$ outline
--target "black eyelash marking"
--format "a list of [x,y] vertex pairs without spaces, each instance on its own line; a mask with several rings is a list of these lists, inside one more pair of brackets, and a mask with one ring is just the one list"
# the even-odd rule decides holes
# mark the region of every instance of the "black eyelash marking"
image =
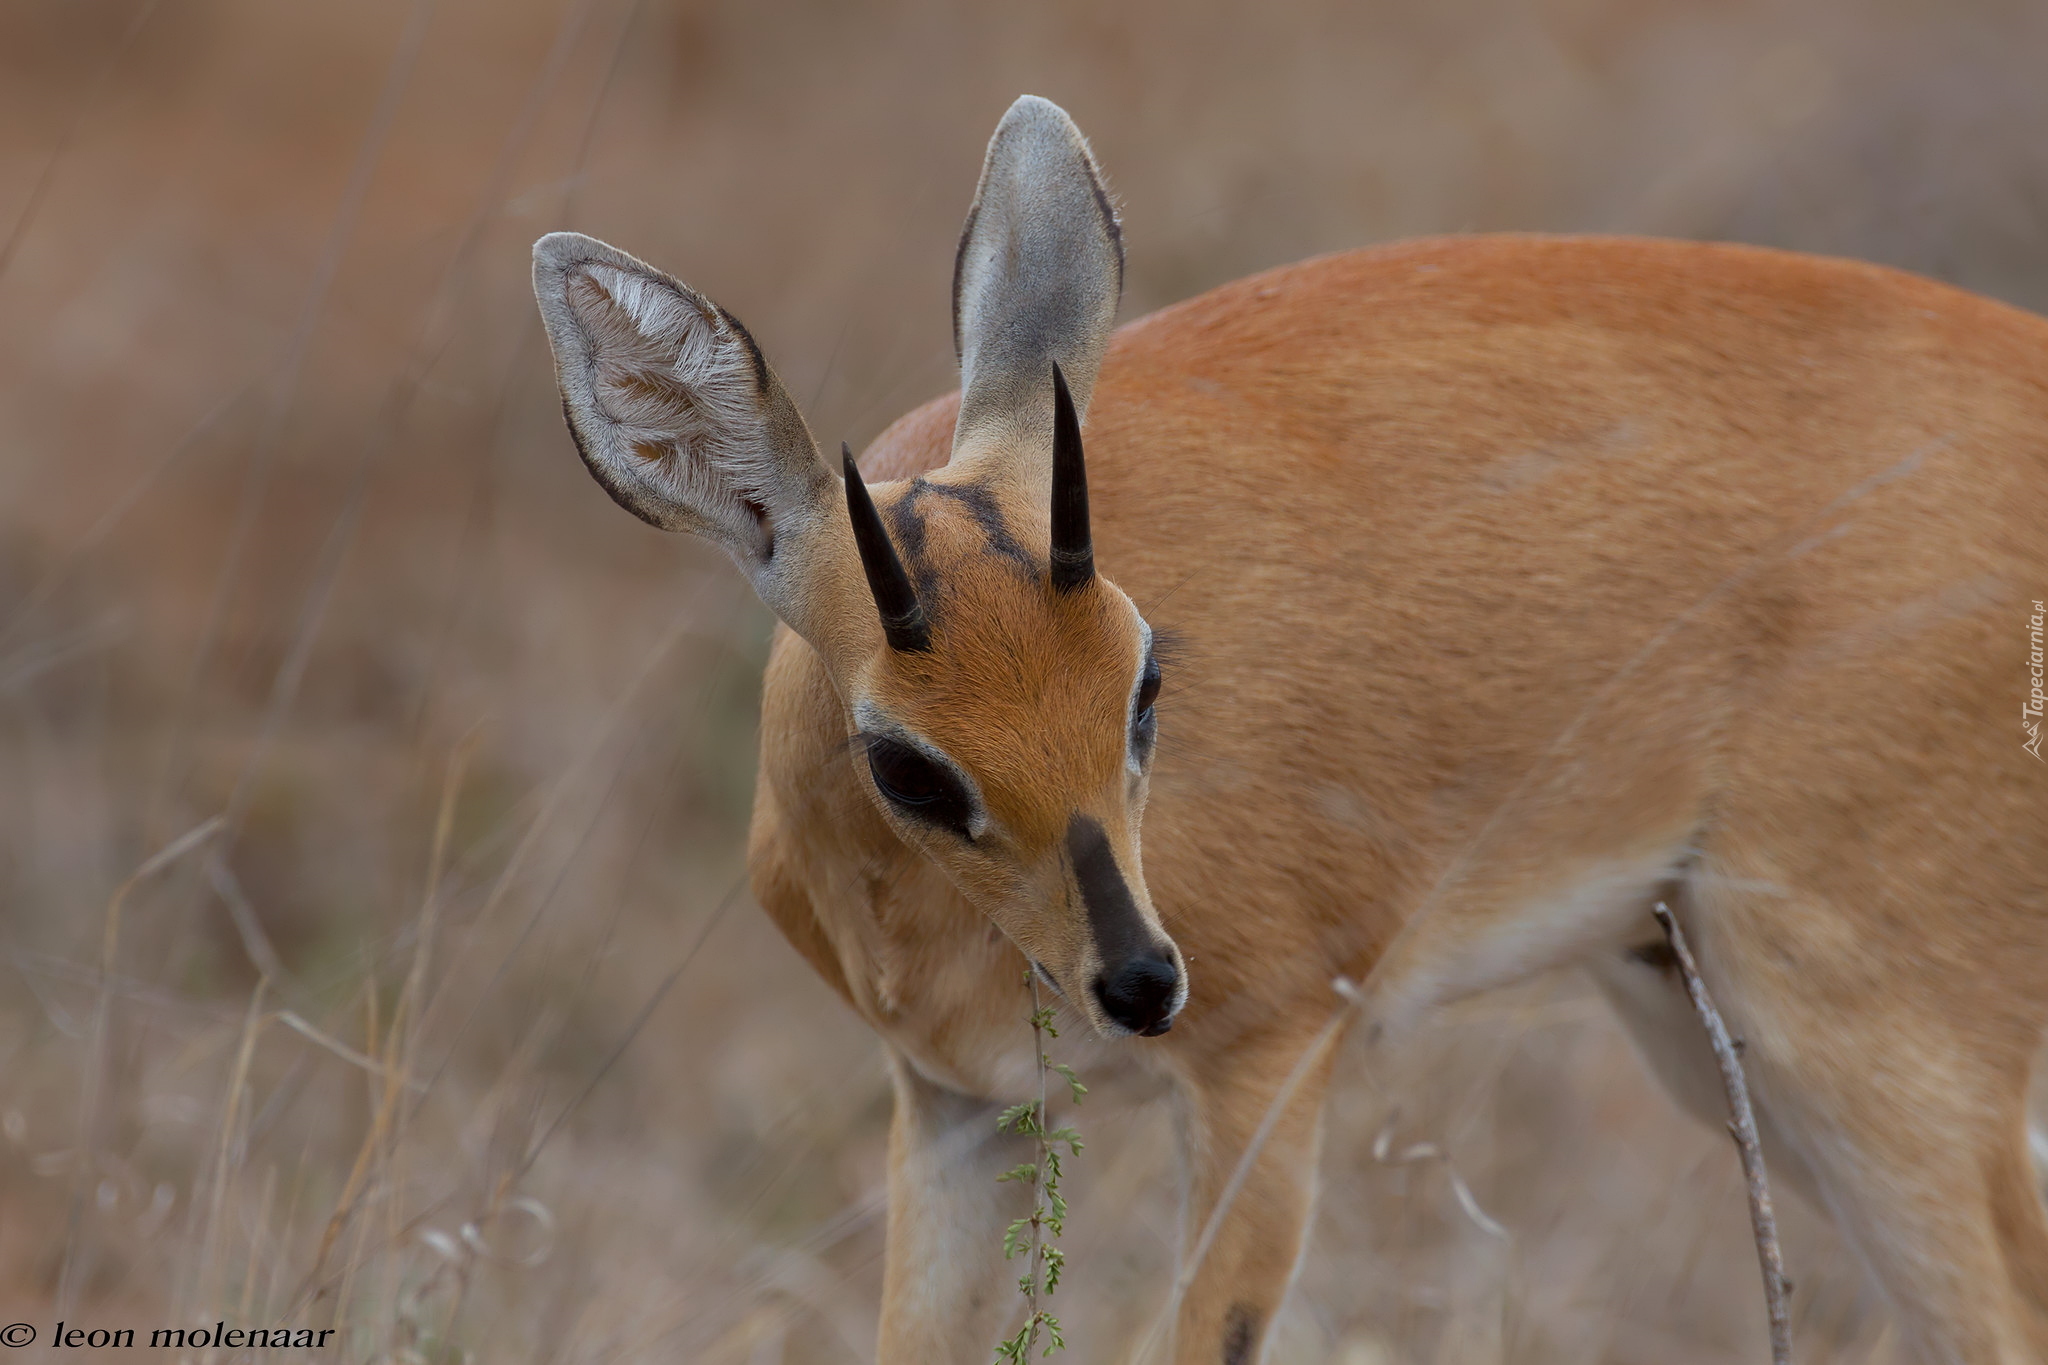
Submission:
[[905,743],[882,735],[862,735],[870,774],[879,792],[902,816],[957,833],[972,842],[969,826],[974,804],[956,775]]

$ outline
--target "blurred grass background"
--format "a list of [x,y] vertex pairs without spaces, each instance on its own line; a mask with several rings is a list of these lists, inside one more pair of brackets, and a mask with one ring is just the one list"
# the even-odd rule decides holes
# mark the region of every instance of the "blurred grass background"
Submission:
[[[1087,129],[1125,207],[1129,316],[1298,256],[1421,233],[1537,228],[1731,238],[1875,259],[2048,308],[2048,10],[2038,4],[1586,0],[965,5],[916,0],[363,0],[345,5],[213,0],[21,0],[0,18],[0,975],[0,1318],[138,1327],[220,1318],[342,1327],[337,1360],[820,1362],[872,1357],[888,1095],[877,1045],[747,903],[740,876],[767,616],[713,551],[632,522],[582,472],[564,433],[527,281],[530,240],[559,226],[594,232],[677,272],[746,319],[824,439],[862,442],[952,381],[946,295],[953,245],[989,130],[1018,92],[1055,98]],[[1278,1362],[1759,1360],[1762,1312],[1732,1151],[1674,1113],[1581,983],[1561,978],[1454,1012],[1383,1074],[1347,1065],[1325,1147],[1323,1211],[1271,1355]],[[1161,1106],[1100,1092],[1083,1112],[1064,1314],[1077,1361],[1117,1359],[1164,1296],[1176,1236],[1172,1139]],[[1833,1235],[1795,1206],[1786,1233],[1805,1360],[1891,1360],[1888,1330]],[[1459,1185],[1509,1233],[1497,1237],[1463,1210]]]

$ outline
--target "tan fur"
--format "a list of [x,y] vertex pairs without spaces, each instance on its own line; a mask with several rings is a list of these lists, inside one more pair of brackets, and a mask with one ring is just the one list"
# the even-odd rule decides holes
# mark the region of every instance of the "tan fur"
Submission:
[[[1098,555],[1107,575],[1187,643],[1168,680],[1142,846],[1150,894],[1189,964],[1191,1000],[1166,1039],[1130,1043],[1189,1090],[1197,1127],[1197,1206],[1222,1183],[1288,1063],[1330,1014],[1332,976],[1370,977],[1378,1021],[1395,1025],[1446,997],[1627,943],[1665,866],[1686,879],[1708,972],[1743,1033],[1765,1109],[1877,1271],[1927,1360],[2032,1361],[2048,1350],[2048,1242],[2023,1150],[2026,1067],[2048,1016],[2048,785],[2018,733],[2027,603],[2048,588],[2048,323],[1955,291],[1873,267],[1747,249],[1619,240],[1479,237],[1330,257],[1237,283],[1123,329],[1110,348],[1087,431]],[[808,878],[762,880],[763,902],[798,942],[858,919],[868,937],[824,968],[921,1070],[975,1093],[1008,1094],[960,1070],[1016,1033],[1015,955],[990,948],[975,909],[899,854],[860,796],[808,649],[784,633],[769,673],[756,865],[809,864]],[[1235,1303],[1268,1320],[1289,1274],[1307,1201],[1290,1193],[1306,1134],[1259,1171],[1188,1299],[1179,1358],[1214,1363]],[[911,413],[873,445],[866,463],[899,479],[945,461],[950,398]],[[948,698],[952,731],[1012,732],[1023,697],[1009,690]],[[1612,902],[1566,926],[1540,918],[1599,868],[1642,869]],[[931,1334],[889,1307],[883,1359],[969,1358],[988,1316],[945,1338],[950,1357],[897,1346]],[[785,814],[784,790],[803,789],[812,819]],[[1005,636],[1024,623],[993,612],[972,617]],[[940,1002],[924,1025],[911,971]],[[808,851],[830,827],[838,858]]]
[[[990,1110],[1032,1087],[1020,969],[1031,956],[1104,1033],[1085,984],[1099,963],[1060,834],[1077,811],[1100,820],[1141,915],[1175,943],[1190,994],[1166,1037],[1076,1041],[1091,1079],[1119,1068],[1163,1078],[1180,1092],[1198,1229],[1297,1061],[1339,1008],[1333,977],[1365,980],[1364,1025],[1387,1040],[1441,1002],[1562,964],[1593,961],[1674,1091],[1699,1096],[1690,1020],[1623,950],[1650,935],[1649,900],[1674,898],[1746,1054],[1772,1147],[1856,1245],[1924,1361],[2018,1362],[2048,1359],[2048,1221],[2029,1181],[2023,1114],[2028,1063],[2048,1026],[2048,770],[2021,750],[2027,614],[2048,585],[2048,322],[1881,268],[1745,248],[1615,239],[1500,237],[1426,241],[1316,260],[1231,284],[1118,331],[1094,384],[1086,437],[1098,580],[1065,598],[1003,556],[966,504],[909,482],[983,482],[1011,535],[1044,562],[1043,421],[1023,419],[988,463],[949,463],[958,398],[941,399],[900,420],[865,455],[884,512],[914,498],[936,621],[929,655],[887,651],[874,618],[778,634],[766,681],[752,858],[757,896],[795,946],[890,1044],[898,1090],[881,1360],[981,1361],[1014,1307],[998,1257],[1009,1153],[987,1138]],[[1300,1254],[1327,1062],[1288,1101],[1180,1309],[1175,1359],[1212,1365],[1252,1362]],[[897,725],[952,758],[981,791],[989,825],[974,841],[905,823],[876,792],[852,735],[872,722]],[[1126,710],[1147,624],[1170,637],[1157,758],[1135,775],[1125,760]],[[866,588],[843,549],[814,555],[818,601],[858,604]],[[1055,330],[1056,354],[1085,358],[1091,341]],[[1072,231],[1102,227],[1067,200]]]

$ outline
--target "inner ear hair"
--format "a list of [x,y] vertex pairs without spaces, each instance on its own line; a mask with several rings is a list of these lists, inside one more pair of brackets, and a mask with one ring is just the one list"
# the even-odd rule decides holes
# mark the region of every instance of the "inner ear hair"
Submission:
[[566,419],[586,466],[617,502],[656,527],[700,534],[732,555],[771,610],[816,644],[845,606],[830,600],[831,562],[848,551],[837,482],[821,462],[803,418],[752,336],[738,320],[699,292],[622,251],[580,234],[555,232],[534,247],[534,287],[555,359]]
[[534,250],[534,289],[554,353],[567,422],[588,469],[617,502],[656,527],[698,533],[722,545],[752,576],[773,561],[778,536],[811,517],[831,484],[801,418],[746,327],[711,300],[672,277],[610,246],[580,234],[558,233],[541,238]]

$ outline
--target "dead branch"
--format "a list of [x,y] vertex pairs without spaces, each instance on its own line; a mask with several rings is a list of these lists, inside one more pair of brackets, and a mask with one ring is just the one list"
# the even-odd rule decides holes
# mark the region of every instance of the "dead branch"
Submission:
[[1750,1214],[1764,1282],[1773,1365],[1790,1365],[1792,1357],[1788,1300],[1790,1283],[1786,1276],[1762,1152],[1738,1047],[1707,990],[1682,931],[1666,903],[1658,901],[1653,911],[1673,950],[1689,996],[1706,1029],[1721,1072],[1732,1115],[1729,1129],[1736,1143],[1747,1184]]

